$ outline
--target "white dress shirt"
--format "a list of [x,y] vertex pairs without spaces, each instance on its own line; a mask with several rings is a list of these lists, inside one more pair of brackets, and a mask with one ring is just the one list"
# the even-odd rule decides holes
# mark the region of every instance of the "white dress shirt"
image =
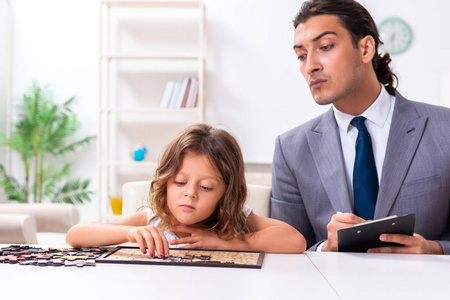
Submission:
[[[392,118],[396,98],[388,93],[383,85],[381,91],[377,99],[360,115],[366,118],[365,124],[371,136],[372,143],[379,184],[381,178],[383,165]],[[349,192],[353,200],[353,171],[355,156],[355,146],[358,133],[357,128],[350,124],[351,120],[356,116],[344,113],[333,107],[334,114],[339,130],[342,150],[346,172]],[[321,252],[324,242],[317,246],[317,251]]]
[[[382,85],[381,91],[377,99],[360,115],[366,118],[365,124],[371,136],[372,144],[377,172],[378,178],[378,182],[380,182],[390,128],[391,124],[395,101],[395,96],[390,95]],[[342,150],[349,188],[351,192],[353,189],[353,169],[355,157],[355,146],[358,133],[358,129],[349,123],[355,116],[341,112],[332,106],[339,130]]]

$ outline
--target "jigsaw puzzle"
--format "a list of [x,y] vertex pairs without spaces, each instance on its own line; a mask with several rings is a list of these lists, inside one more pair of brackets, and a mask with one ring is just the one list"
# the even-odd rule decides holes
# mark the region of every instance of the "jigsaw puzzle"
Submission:
[[152,258],[147,254],[143,254],[138,247],[127,247],[119,246],[116,249],[102,255],[95,260],[99,263],[113,263],[136,264],[148,264],[171,265],[214,267],[254,268],[261,268],[264,257],[264,252],[250,251],[231,251],[216,250],[194,249],[170,249],[168,258]]
[[55,267],[60,266],[75,266],[79,267],[90,266],[95,266],[96,262],[101,263],[116,263],[174,265],[216,267],[255,268],[261,268],[264,257],[264,252],[250,251],[231,251],[215,250],[193,249],[170,249],[169,258],[152,258],[147,254],[142,254],[138,247],[125,247],[121,246],[117,247],[81,248],[46,248],[34,247],[26,245],[11,245],[0,249],[0,263],[39,266],[51,266]]

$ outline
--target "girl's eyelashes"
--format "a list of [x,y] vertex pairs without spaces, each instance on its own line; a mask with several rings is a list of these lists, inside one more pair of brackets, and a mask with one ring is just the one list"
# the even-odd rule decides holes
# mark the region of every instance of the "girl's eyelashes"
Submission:
[[214,189],[212,188],[200,185],[201,188],[206,191],[211,191]]
[[[207,191],[211,191],[214,189],[211,187],[206,186],[202,185],[199,185],[199,187],[203,190]],[[186,182],[182,181],[180,181],[174,180],[174,184],[179,185],[177,186],[182,186],[186,185]]]

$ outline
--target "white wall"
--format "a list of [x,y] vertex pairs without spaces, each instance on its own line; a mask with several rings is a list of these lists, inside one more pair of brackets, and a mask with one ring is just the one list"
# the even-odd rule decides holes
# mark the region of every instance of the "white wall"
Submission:
[[[79,137],[97,134],[97,129],[98,67],[98,2],[90,0],[67,1],[49,0],[36,1],[20,0],[11,0],[13,24],[13,90],[12,94],[14,106],[21,104],[22,95],[31,84],[33,80],[37,80],[41,85],[49,85],[53,91],[55,98],[62,102],[73,96],[77,96],[78,104],[75,108],[83,127],[79,131]],[[92,188],[96,189],[96,161],[95,142],[90,147],[82,149],[68,159],[74,163],[75,158],[83,158],[73,166],[73,177],[92,178]],[[91,204],[81,207],[82,220],[96,219],[96,204]],[[13,155],[12,173],[19,177],[23,172],[23,167],[18,158]]]
[[[206,122],[223,125],[236,135],[242,147],[246,161],[253,163],[271,163],[274,141],[277,135],[307,120],[328,109],[315,104],[304,81],[297,68],[297,61],[292,49],[294,31],[292,21],[303,0],[205,0],[207,16],[208,53],[206,83]],[[25,89],[35,80],[51,86],[57,99],[63,101],[73,95],[77,96],[79,104],[76,110],[83,124],[79,136],[97,134],[98,60],[98,30],[99,2],[91,0],[64,1],[60,0],[11,0],[13,19],[13,100],[17,106]],[[404,18],[411,25],[414,36],[411,48],[404,53],[393,57],[393,66],[400,79],[399,89],[404,96],[433,104],[449,104],[445,78],[450,78],[449,48],[450,42],[446,37],[448,28],[446,12],[450,10],[450,2],[443,0],[395,0],[366,0],[361,2],[370,11],[377,23],[386,17],[396,16]],[[74,168],[74,177],[91,177],[94,190],[97,186],[95,143],[71,158],[83,157]],[[82,221],[96,219],[96,204],[82,206]],[[21,166],[16,157],[12,164],[19,174]]]
[[[11,37],[12,27],[10,5],[9,1],[5,0],[0,0],[0,105],[3,109],[0,110],[0,134],[6,134],[9,130],[10,106],[11,82],[11,66],[12,44]],[[0,148],[0,163],[4,166],[6,170],[9,170],[9,154],[10,154],[7,148]],[[6,202],[6,197],[3,192],[0,191],[0,202]]]
[[450,106],[450,95],[447,91],[448,81],[441,80],[449,77],[450,71],[450,41],[447,37],[449,28],[446,12],[450,10],[450,2],[443,0],[418,1],[400,0],[391,1],[385,0],[376,1],[370,0],[360,1],[371,13],[376,22],[381,22],[384,18],[393,16],[401,17],[409,23],[413,32],[412,46],[404,53],[392,56],[394,72],[399,75],[399,90],[402,94],[410,99],[440,105]]

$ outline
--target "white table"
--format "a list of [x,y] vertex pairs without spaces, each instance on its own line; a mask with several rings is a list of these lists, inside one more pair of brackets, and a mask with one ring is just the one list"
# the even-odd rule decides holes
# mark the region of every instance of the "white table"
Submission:
[[450,256],[438,255],[412,255],[390,254],[344,253],[324,253],[308,252],[308,256],[320,272],[342,299],[432,299],[450,299]]
[[340,299],[332,288],[316,269],[309,259],[306,254],[291,255],[281,254],[266,254],[262,269],[173,266],[142,265],[130,264],[109,264],[99,263],[94,267],[51,267],[23,266],[15,264],[0,264],[0,283],[3,291],[14,291],[15,299],[178,299],[286,299],[310,299],[314,297],[318,299]]
[[416,255],[327,253],[306,252],[305,254],[266,254],[262,269],[169,266],[97,263],[96,267],[43,267],[0,264],[0,283],[3,293],[17,299],[188,299],[316,299],[450,299],[450,257],[444,256]]

